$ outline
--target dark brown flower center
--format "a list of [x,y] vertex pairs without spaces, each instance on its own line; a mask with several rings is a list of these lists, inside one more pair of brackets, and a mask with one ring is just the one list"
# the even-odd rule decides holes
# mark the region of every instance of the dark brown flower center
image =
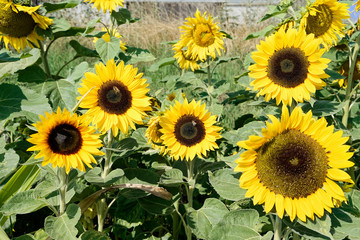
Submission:
[[285,48],[277,51],[270,57],[267,70],[269,78],[275,83],[279,85],[284,87],[289,88],[295,87],[303,83],[307,77],[309,63],[303,51],[297,48]]
[[21,38],[21,37],[25,37],[32,33],[36,26],[36,24],[31,15],[25,12],[20,11],[17,13],[12,10],[11,7],[5,10],[2,8],[6,5],[4,3],[0,3],[0,33],[6,34],[12,37]]
[[327,174],[328,160],[325,150],[319,143],[309,136],[297,130],[286,130],[265,144],[257,150],[256,166],[259,178],[264,185],[272,191],[287,197],[296,198],[305,197],[315,192],[323,186]]
[[201,120],[196,117],[192,115],[184,115],[178,119],[175,125],[175,136],[178,141],[183,145],[190,147],[199,143],[205,138],[206,132],[204,124]]
[[47,140],[50,148],[54,153],[66,155],[75,154],[81,149],[83,140],[80,132],[77,127],[74,126],[66,123],[58,125],[56,127],[51,130]]
[[125,113],[132,105],[132,97],[131,93],[128,89],[122,82],[115,80],[110,81],[106,82],[102,85],[98,91],[98,104],[102,110],[110,114],[115,114],[120,115]]
[[331,25],[333,18],[333,14],[330,8],[325,4],[321,4],[313,8],[317,11],[315,15],[309,15],[307,18],[306,29],[305,29],[307,34],[313,33],[317,38],[327,32]]

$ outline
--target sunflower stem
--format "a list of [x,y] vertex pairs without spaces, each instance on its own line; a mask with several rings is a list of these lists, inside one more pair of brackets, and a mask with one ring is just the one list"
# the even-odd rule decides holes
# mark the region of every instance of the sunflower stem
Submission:
[[[105,154],[104,165],[101,177],[102,177],[104,180],[109,173],[111,169],[111,159],[112,151],[110,150],[112,146],[114,139],[114,137],[111,129],[109,129],[107,135],[107,146]],[[106,203],[106,198],[104,197],[99,201],[97,205],[98,225],[98,231],[101,232],[103,231],[104,223],[105,218],[106,218],[108,207]]]
[[68,186],[68,175],[66,172],[64,167],[58,169],[58,175],[61,182],[60,181],[61,186],[59,190],[60,197],[59,208],[59,214],[61,215],[65,212],[66,206],[66,193]]
[[356,42],[354,47],[353,52],[349,60],[349,70],[347,86],[345,98],[344,114],[343,115],[342,122],[345,127],[348,128],[348,120],[350,116],[350,104],[353,91],[354,79],[353,80],[354,71],[360,46],[360,36],[356,37]]
[[282,221],[277,214],[276,217],[274,228],[274,240],[280,240],[281,238],[282,225]]
[[210,88],[212,85],[212,75],[210,67],[210,57],[208,57],[207,60],[207,70],[208,80],[207,89],[206,89],[210,99],[210,106],[212,106],[213,102],[213,97],[211,93]]
[[188,197],[187,195],[188,203],[188,207],[192,208],[193,204],[193,193],[195,185],[194,172],[194,160],[190,160],[192,161],[186,161],[187,166],[188,180]]
[[300,240],[301,238],[299,235],[294,232],[292,234],[292,239],[295,240]]
[[44,47],[41,41],[39,41],[40,51],[42,60],[45,70],[46,74],[48,78],[51,78],[51,74],[48,62],[44,49]]

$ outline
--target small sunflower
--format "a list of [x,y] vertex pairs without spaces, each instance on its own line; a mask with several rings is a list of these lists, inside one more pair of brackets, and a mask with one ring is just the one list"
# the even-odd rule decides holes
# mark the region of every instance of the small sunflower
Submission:
[[160,154],[161,153],[165,152],[165,146],[162,146],[163,141],[161,138],[162,134],[160,130],[161,130],[160,121],[161,115],[156,115],[158,116],[153,116],[150,120],[148,124],[148,127],[145,133],[145,137],[148,139],[148,143],[151,144],[152,148],[156,150],[160,150]]
[[249,84],[259,91],[258,95],[265,95],[265,101],[276,98],[276,104],[279,105],[281,101],[286,105],[291,105],[293,100],[298,102],[309,101],[312,93],[326,85],[321,79],[329,77],[324,71],[331,60],[321,57],[326,49],[319,49],[319,40],[315,39],[313,34],[306,35],[304,31],[299,32],[295,29],[290,29],[286,32],[281,28],[276,33],[268,37],[257,46],[258,51],[252,53],[252,57],[256,63],[249,67],[250,72],[249,77],[256,79]]
[[53,20],[50,19],[35,12],[40,8],[40,6],[32,7],[28,7],[17,4],[15,4],[11,1],[4,0],[0,0],[0,41],[3,40],[7,49],[9,44],[19,51],[27,46],[33,47],[32,43],[39,47],[38,41],[44,39],[36,33],[36,28],[39,27],[42,29],[47,29],[51,25]]
[[[349,71],[349,61],[345,61],[341,66],[338,72],[346,78],[342,79],[334,80],[334,82],[338,82],[339,86],[342,87],[347,88],[347,84]],[[360,57],[356,62],[353,74],[353,79],[356,80],[360,80]]]
[[84,2],[94,3],[93,9],[94,8],[96,7],[99,12],[101,8],[105,14],[108,9],[111,12],[115,10],[118,6],[124,7],[123,2],[124,4],[124,0],[84,0]]
[[334,132],[334,126],[328,126],[324,117],[318,120],[312,119],[312,112],[303,113],[300,107],[295,108],[290,116],[287,107],[283,106],[281,121],[271,115],[269,117],[272,123],[266,122],[267,128],[262,129],[262,136],[249,136],[248,140],[237,142],[240,147],[247,149],[236,161],[238,165],[234,170],[243,172],[239,180],[241,188],[247,189],[245,197],[253,197],[254,204],[264,204],[266,214],[274,208],[281,219],[286,211],[292,222],[296,217],[305,222],[307,218],[314,219],[314,214],[320,217],[324,215],[324,209],[331,213],[335,203],[346,201],[343,190],[335,181],[353,183],[350,176],[339,168],[349,168],[355,164],[349,160],[354,153],[348,151],[351,146],[345,145],[349,137],[342,137],[342,131]]
[[43,158],[42,167],[50,163],[51,163],[53,167],[65,167],[67,174],[71,168],[76,168],[81,171],[85,171],[84,163],[90,168],[92,168],[91,163],[97,163],[93,156],[94,155],[101,155],[105,154],[97,149],[102,146],[98,133],[97,135],[93,133],[97,130],[92,127],[90,127],[88,122],[81,116],[73,115],[65,109],[62,113],[59,107],[57,111],[58,112],[49,114],[50,113],[45,112],[45,117],[40,115],[41,121],[33,124],[38,131],[38,133],[32,134],[28,140],[29,142],[35,145],[26,150],[39,152],[34,159]]
[[338,37],[344,37],[345,35],[344,31],[345,25],[343,22],[344,19],[350,18],[350,14],[348,10],[348,5],[344,3],[341,3],[336,0],[318,0],[307,7],[306,13],[302,17],[299,26],[300,30],[305,30],[307,34],[313,33],[315,37],[321,39],[322,43],[327,50],[332,46],[338,42]]
[[[112,28],[114,29],[110,30],[111,35],[110,37],[109,32],[107,32],[104,34],[103,34],[101,38],[105,40],[105,42],[110,42],[110,40],[111,36],[121,39],[119,38],[123,38],[122,37],[119,33],[116,28]],[[120,39],[120,49],[125,52],[127,49],[126,45]],[[98,40],[100,38],[94,37],[93,43],[95,44]],[[107,31],[106,28],[103,27],[101,30],[103,31]]]
[[213,115],[205,110],[206,106],[200,102],[195,102],[195,100],[189,103],[186,98],[182,104],[175,100],[175,105],[171,106],[170,109],[165,112],[163,117],[161,117],[160,122],[161,130],[159,131],[163,134],[159,137],[163,140],[163,144],[166,146],[170,156],[176,160],[181,159],[185,159],[189,161],[193,160],[196,155],[201,158],[201,155],[206,155],[207,150],[213,150],[217,148],[216,140],[221,138],[220,133],[221,127],[215,126],[216,120],[216,115]]
[[214,59],[216,57],[216,53],[221,56],[220,48],[224,50],[223,44],[224,46],[223,38],[225,38],[225,34],[220,31],[220,27],[215,23],[213,21],[210,14],[206,18],[206,11],[202,16],[198,9],[195,14],[195,18],[190,17],[186,18],[187,22],[183,23],[186,24],[179,28],[182,29],[182,39],[180,44],[187,47],[189,54],[187,57],[191,57],[191,59],[205,61],[209,55]]
[[145,79],[142,79],[142,73],[137,74],[137,69],[130,65],[125,66],[123,60],[117,66],[113,58],[107,62],[106,66],[102,63],[95,65],[96,73],[87,72],[82,80],[81,87],[77,90],[82,96],[78,97],[79,100],[85,95],[79,106],[83,108],[89,108],[85,115],[89,117],[99,130],[105,132],[111,128],[115,137],[118,133],[119,128],[123,133],[127,133],[129,126],[135,130],[135,124],[143,124],[142,120],[146,115],[145,111],[151,111],[150,102],[150,97],[146,96],[149,90]]
[[192,59],[187,50],[184,50],[184,46],[182,45],[181,41],[180,41],[173,45],[173,50],[175,51],[174,56],[178,63],[180,68],[183,69],[188,70],[190,67],[192,71],[198,70],[200,67],[196,60]]

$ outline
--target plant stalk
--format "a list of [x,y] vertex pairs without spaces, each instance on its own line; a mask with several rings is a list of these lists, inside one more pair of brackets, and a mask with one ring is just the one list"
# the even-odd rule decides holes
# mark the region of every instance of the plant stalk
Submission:
[[[113,151],[109,150],[112,146],[114,139],[114,137],[111,129],[109,129],[107,135],[107,148],[105,154],[104,165],[101,176],[104,180],[109,173],[111,169],[111,158],[112,152]],[[104,223],[105,218],[106,218],[108,207],[106,203],[106,198],[102,198],[97,205],[98,225],[98,231],[101,232],[103,231]]]
[[345,98],[344,100],[345,104],[344,109],[343,107],[344,112],[342,120],[343,125],[347,128],[348,128],[348,122],[350,115],[350,107],[351,99],[353,92],[354,81],[353,76],[358,54],[360,47],[360,36],[356,37],[356,42],[349,60],[349,72],[347,82],[347,86]]
[[[188,161],[186,160],[187,169],[188,179],[187,197],[188,203],[188,208],[192,208],[193,206],[193,194],[195,186],[194,168],[194,164],[195,160]],[[187,240],[191,240],[192,238],[192,233],[191,228],[187,225],[184,227],[188,230],[186,230]]]
[[68,175],[66,172],[64,167],[58,169],[58,175],[61,182],[61,186],[59,190],[60,197],[59,210],[59,214],[61,215],[65,212],[66,206],[66,193],[68,186]]
[[44,46],[43,46],[42,42],[39,41],[40,51],[42,60],[46,74],[48,78],[51,78],[51,74],[47,58],[44,50]]
[[274,240],[279,240],[281,239],[282,225],[282,221],[277,214],[276,217],[274,228]]

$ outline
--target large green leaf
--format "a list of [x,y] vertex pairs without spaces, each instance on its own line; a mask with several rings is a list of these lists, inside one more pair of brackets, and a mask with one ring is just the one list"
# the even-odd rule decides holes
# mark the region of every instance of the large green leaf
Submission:
[[73,47],[76,52],[76,56],[81,57],[99,57],[99,56],[97,52],[82,45],[77,41],[75,40],[71,40],[69,43],[71,47]]
[[100,57],[101,57],[102,61],[106,63],[109,60],[115,58],[115,56],[117,56],[120,51],[120,39],[116,37],[111,37],[109,42],[108,42],[101,38],[97,40],[95,46],[96,50]]
[[117,181],[119,179],[124,175],[124,171],[121,169],[116,169],[112,171],[104,178],[101,177],[101,169],[98,167],[96,167],[92,169],[85,174],[85,180],[92,184],[94,184],[100,186],[109,186],[113,183]]
[[204,239],[208,239],[210,233],[213,227],[221,220],[223,216],[229,212],[225,205],[221,201],[217,199],[211,198],[207,198],[205,201],[203,206],[198,210],[191,209],[187,216],[187,220],[190,227],[195,235],[199,238]]
[[43,7],[44,7],[47,13],[48,13],[56,11],[63,9],[76,7],[81,1],[82,0],[67,0],[67,1],[59,3],[51,3],[45,2],[43,3]]
[[2,138],[1,137],[0,142],[0,180],[2,180],[14,171],[15,167],[16,168],[19,161],[19,157],[13,149],[8,149],[10,150],[5,151],[4,146],[1,142],[5,140]]
[[132,23],[137,21],[138,20],[137,18],[135,19],[131,18],[131,14],[129,10],[125,8],[121,8],[117,11],[113,11],[111,14],[111,18],[112,17],[116,20],[117,24],[117,25],[121,25],[127,23]]
[[223,218],[212,230],[209,237],[209,240],[216,240],[220,239],[225,240],[242,240],[249,239],[254,240],[261,239],[260,233],[259,235],[255,229],[256,229],[259,222],[259,215],[257,211],[253,209],[239,209],[237,210],[231,211],[225,215]]
[[347,236],[349,239],[353,239],[355,240],[359,239],[360,233],[360,219],[345,211],[341,209],[337,208],[336,208],[334,209],[333,210],[333,214],[330,215],[332,224],[332,226],[337,234],[338,235],[344,240]]
[[23,87],[21,88],[15,85],[5,83],[0,85],[0,104],[2,107],[2,111],[0,111],[0,120],[8,118],[11,114],[14,116],[27,116],[30,120],[35,121],[39,119],[37,114],[44,114],[44,111],[49,111],[50,109],[47,99],[43,96],[37,93],[33,90],[29,89]]
[[151,195],[146,197],[140,198],[138,200],[140,206],[150,213],[152,214],[161,215],[167,215],[172,213],[175,209],[174,209],[172,201],[167,200]]
[[247,140],[250,135],[257,135],[261,134],[261,129],[265,127],[265,123],[260,121],[254,121],[244,125],[243,127],[236,130],[231,130],[226,132],[221,136],[224,138],[231,144],[235,146],[236,146],[238,141],[240,141]]
[[45,220],[44,226],[45,228],[46,233],[48,233],[50,237],[51,237],[56,240],[77,240],[76,236],[78,232],[77,228],[75,226],[78,222],[80,218],[81,214],[80,208],[75,204],[70,204],[67,208],[65,213],[62,215],[58,217],[48,216]]
[[182,171],[178,169],[168,169],[161,175],[160,182],[161,184],[167,186],[178,186],[184,183],[183,176],[184,178]]
[[341,103],[334,101],[318,100],[314,102],[312,106],[311,105],[310,103],[307,103],[302,107],[305,113],[306,112],[312,110],[312,112],[314,116],[323,117],[333,115],[341,111],[345,104],[345,102],[341,102]]
[[110,240],[110,238],[105,234],[107,233],[99,232],[94,230],[91,230],[87,231],[82,234],[81,233],[80,239],[83,240]]
[[40,66],[36,65],[33,65],[28,67],[23,70],[21,70],[17,73],[19,73],[18,81],[20,82],[37,83],[41,83],[45,81],[47,77],[45,72],[44,71]]
[[236,173],[231,169],[221,169],[213,173],[212,172],[208,172],[209,178],[209,180],[211,184],[214,188],[217,193],[223,198],[228,200],[237,201],[242,199],[246,197],[245,196],[246,190],[239,187],[239,179],[241,175],[241,173]]
[[139,48],[132,47],[128,47],[126,51],[126,55],[125,59],[127,64],[135,64],[141,62],[150,62],[155,60],[156,59],[153,54],[151,54],[148,50]]
[[0,210],[3,214],[7,216],[15,214],[24,214],[28,213],[33,212],[47,205],[44,200],[39,199],[38,196],[39,192],[33,189],[24,192],[20,192],[16,194],[7,201],[0,209]]
[[49,81],[45,82],[42,88],[43,92],[47,95],[51,102],[53,107],[53,111],[57,109],[57,107],[64,108],[70,110],[75,106],[77,102],[76,98],[77,94],[75,86],[70,82],[64,79],[60,79],[60,80],[53,81]]
[[15,73],[20,70],[24,69],[29,66],[33,65],[40,57],[40,50],[36,48],[34,48],[28,53],[23,53],[20,57],[18,61],[6,62],[0,63],[0,78],[7,74],[11,74]]
[[148,70],[148,71],[152,72],[156,72],[157,71],[161,68],[165,66],[172,65],[175,63],[176,59],[174,57],[170,57],[168,58],[163,58],[158,61],[150,66]]

